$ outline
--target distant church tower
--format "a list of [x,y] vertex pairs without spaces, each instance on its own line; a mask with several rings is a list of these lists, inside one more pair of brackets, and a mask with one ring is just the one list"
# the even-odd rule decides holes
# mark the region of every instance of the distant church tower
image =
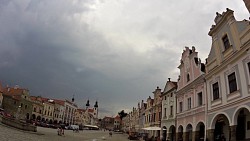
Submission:
[[89,100],[87,100],[86,107],[86,109],[88,109],[90,105],[89,102]]
[[94,107],[94,114],[95,118],[98,118],[98,102],[96,100]]

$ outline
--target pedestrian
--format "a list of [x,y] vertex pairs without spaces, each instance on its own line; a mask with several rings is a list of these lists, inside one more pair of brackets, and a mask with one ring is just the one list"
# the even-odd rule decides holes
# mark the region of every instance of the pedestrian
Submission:
[[61,135],[59,126],[57,129],[58,135]]
[[109,133],[109,137],[112,137],[112,131],[110,129]]

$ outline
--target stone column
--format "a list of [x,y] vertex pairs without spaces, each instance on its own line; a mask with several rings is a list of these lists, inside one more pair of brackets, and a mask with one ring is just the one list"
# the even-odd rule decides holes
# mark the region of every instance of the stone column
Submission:
[[177,133],[176,134],[176,138],[175,136],[176,141],[181,141],[180,138],[182,138],[182,141],[185,141],[184,137],[185,139],[185,133],[183,133],[182,136],[180,132],[179,132]]
[[[193,131],[192,134],[192,141],[200,141],[196,139],[200,136],[199,135],[199,131]],[[197,136],[198,134],[198,137]]]
[[214,141],[214,129],[208,129],[207,131],[207,135],[208,141]]
[[237,125],[234,125],[230,126],[230,141],[236,141],[236,129]]
[[194,141],[200,141],[199,136],[199,131],[195,131],[193,132],[194,136]]
[[188,141],[188,137],[187,139],[188,133],[187,132],[183,132],[183,136],[181,137],[183,137],[183,141]]

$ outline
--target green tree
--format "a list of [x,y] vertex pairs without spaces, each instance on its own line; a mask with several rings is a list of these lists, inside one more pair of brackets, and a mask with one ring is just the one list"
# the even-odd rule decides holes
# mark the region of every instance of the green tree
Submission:
[[118,112],[118,116],[119,115],[121,120],[128,115],[127,114],[126,111],[125,113],[123,109],[122,111]]

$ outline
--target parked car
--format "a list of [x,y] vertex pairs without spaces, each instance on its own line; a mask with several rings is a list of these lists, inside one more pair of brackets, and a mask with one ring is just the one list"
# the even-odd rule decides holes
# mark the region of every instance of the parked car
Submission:
[[129,134],[128,139],[131,140],[138,140],[139,139],[138,134],[138,132],[134,132],[130,131]]

